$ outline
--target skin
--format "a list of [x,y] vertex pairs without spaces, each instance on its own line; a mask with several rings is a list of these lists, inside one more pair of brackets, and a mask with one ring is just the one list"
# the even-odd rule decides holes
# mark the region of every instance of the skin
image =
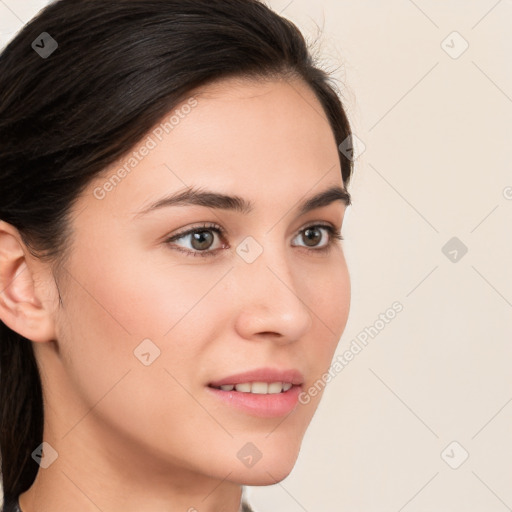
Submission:
[[[304,405],[299,404],[287,418],[261,418],[225,405],[206,391],[206,385],[215,379],[262,367],[300,369],[306,390],[328,369],[349,314],[350,282],[341,242],[335,240],[329,253],[318,251],[331,237],[324,229],[322,239],[308,249],[304,228],[315,223],[330,224],[341,231],[346,205],[339,200],[298,217],[294,209],[301,200],[334,185],[343,187],[337,143],[321,106],[312,91],[303,82],[228,79],[193,92],[198,104],[129,174],[100,200],[93,194],[127,159],[116,163],[91,182],[72,209],[73,240],[70,253],[59,272],[31,255],[13,226],[0,222],[1,320],[31,341],[41,371],[45,411],[44,438],[59,454],[47,469],[40,468],[33,486],[19,497],[23,512],[53,512],[67,510],[118,512],[165,511],[238,512],[241,484],[268,485],[284,479],[293,468],[304,434],[321,399],[321,392]],[[249,199],[255,206],[249,214],[197,206],[172,206],[137,217],[137,213],[166,194],[183,190],[192,185]],[[225,228],[226,236],[212,232],[211,257],[191,257],[175,248],[198,252],[189,236],[168,244],[165,238],[207,221]],[[236,253],[236,247],[251,235],[264,250],[250,265]],[[147,337],[160,349],[160,355],[147,367],[133,353]],[[260,461],[248,469],[236,454],[249,441],[263,454]]]

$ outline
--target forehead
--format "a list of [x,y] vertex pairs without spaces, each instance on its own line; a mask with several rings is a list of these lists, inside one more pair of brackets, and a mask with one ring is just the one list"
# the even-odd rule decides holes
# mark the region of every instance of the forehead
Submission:
[[[305,194],[317,184],[322,189],[334,184],[342,185],[341,172],[336,142],[325,114],[313,91],[301,81],[240,79],[233,78],[216,82],[197,89],[163,118],[132,151],[139,154],[140,161],[131,153],[110,167],[95,184],[104,182],[117,173],[123,175],[121,180],[110,189],[103,203],[112,205],[123,200],[129,201],[133,207],[145,204],[162,194],[194,186],[206,186],[241,196],[265,194],[277,201],[297,201],[298,196]],[[133,169],[127,163],[131,157]],[[117,172],[124,167],[127,172]]]

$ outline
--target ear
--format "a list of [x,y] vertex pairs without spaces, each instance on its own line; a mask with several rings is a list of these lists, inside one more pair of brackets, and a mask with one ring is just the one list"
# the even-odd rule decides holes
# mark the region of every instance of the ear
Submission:
[[[51,284],[49,279],[44,278],[45,270],[41,262],[32,256],[23,241],[17,229],[4,221],[0,221],[0,320],[12,330],[32,341],[39,342],[45,342],[55,339],[55,329],[53,316],[51,312],[52,301],[47,299],[52,295],[50,288]],[[36,279],[36,277],[43,277],[43,279]],[[47,275],[49,270],[45,269]]]

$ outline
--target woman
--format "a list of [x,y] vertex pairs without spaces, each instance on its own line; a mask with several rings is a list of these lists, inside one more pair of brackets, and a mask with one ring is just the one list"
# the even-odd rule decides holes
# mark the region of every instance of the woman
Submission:
[[60,0],[47,7],[17,35],[0,56],[0,394],[0,441],[5,511],[151,511],[178,510],[205,512],[251,510],[242,493],[244,485],[271,485],[284,479],[292,470],[306,429],[318,405],[322,393],[308,393],[327,370],[349,315],[350,283],[340,239],[353,163],[337,150],[351,135],[348,119],[327,74],[316,67],[298,28],[256,0]]

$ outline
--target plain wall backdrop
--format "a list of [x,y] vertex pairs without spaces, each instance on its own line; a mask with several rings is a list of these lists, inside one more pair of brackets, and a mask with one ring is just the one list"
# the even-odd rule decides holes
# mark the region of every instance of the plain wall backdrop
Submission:
[[[288,478],[275,486],[248,488],[249,497],[258,512],[359,512],[416,512],[433,511],[502,512],[512,508],[512,147],[512,32],[512,1],[344,0],[269,0],[268,5],[297,24],[311,41],[322,31],[318,48],[326,66],[334,71],[356,136],[355,173],[350,189],[353,199],[343,230],[345,251],[352,279],[352,305],[348,324],[336,352],[341,356],[352,346],[352,360],[328,383],[321,405],[306,435],[296,467]],[[0,44],[4,44],[48,1],[0,0]],[[392,304],[404,308],[393,315]]]

